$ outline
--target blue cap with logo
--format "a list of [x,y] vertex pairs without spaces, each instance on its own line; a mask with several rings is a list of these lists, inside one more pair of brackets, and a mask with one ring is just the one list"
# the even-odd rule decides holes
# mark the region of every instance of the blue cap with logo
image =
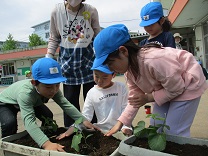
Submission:
[[33,79],[45,84],[54,84],[62,82],[66,80],[66,78],[62,76],[60,65],[59,66],[58,62],[53,59],[49,58],[39,58],[32,66],[32,71]]
[[140,26],[143,27],[151,25],[157,22],[157,20],[158,22],[160,18],[164,16],[163,14],[163,10],[162,5],[160,2],[151,2],[147,4],[142,8],[142,9],[140,13],[140,16],[142,21],[140,22]]
[[130,40],[130,36],[128,30],[126,26],[122,24],[116,24],[108,27],[99,32],[97,36],[95,38],[93,43],[95,51],[95,59],[93,64],[93,68],[97,67],[103,64],[104,60],[105,61],[109,54],[117,50],[118,48],[129,40]]
[[112,70],[111,72],[107,65],[101,65],[97,67],[92,67],[91,70],[98,70],[104,73],[109,74],[113,74]]

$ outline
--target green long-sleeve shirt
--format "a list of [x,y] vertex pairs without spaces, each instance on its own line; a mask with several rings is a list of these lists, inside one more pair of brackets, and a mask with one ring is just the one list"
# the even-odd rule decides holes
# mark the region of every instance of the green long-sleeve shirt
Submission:
[[[23,120],[25,128],[30,135],[34,140],[40,147],[49,139],[41,130],[38,125],[37,126],[36,119],[34,109],[35,106],[43,105],[44,104],[42,100],[41,99],[41,95],[37,92],[35,87],[31,84],[31,80],[28,79],[26,80],[19,81],[11,85],[0,93],[0,101],[7,104],[15,104],[19,105],[22,120]],[[84,118],[80,112],[64,97],[60,90],[59,90],[52,99],[65,111],[65,113],[75,120],[76,120],[82,116],[84,120]]]

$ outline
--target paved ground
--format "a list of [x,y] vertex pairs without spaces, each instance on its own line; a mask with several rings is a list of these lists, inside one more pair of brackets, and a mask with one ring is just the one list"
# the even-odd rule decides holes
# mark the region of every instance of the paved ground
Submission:
[[[203,138],[207,138],[208,140],[208,89],[203,95],[201,99],[200,104],[195,117],[194,122],[191,128],[191,137]],[[63,117],[62,115],[63,113],[59,106],[51,100],[47,103],[47,106],[51,109],[54,114],[54,118],[57,122],[59,126],[63,126]],[[137,122],[141,120],[143,120],[149,123],[149,119],[144,118],[146,117],[146,116],[144,107],[142,107],[137,114],[133,122],[133,125],[136,125]],[[18,112],[18,119],[19,127],[18,132],[23,131],[24,129],[23,125]],[[118,77],[114,78],[114,81],[121,81],[125,83],[125,80],[123,76],[116,76]],[[4,86],[0,86],[0,91],[1,91],[7,87]],[[83,106],[83,98],[81,95],[80,100],[80,102]],[[40,124],[39,120],[38,123]],[[62,87],[61,88],[62,90]]]

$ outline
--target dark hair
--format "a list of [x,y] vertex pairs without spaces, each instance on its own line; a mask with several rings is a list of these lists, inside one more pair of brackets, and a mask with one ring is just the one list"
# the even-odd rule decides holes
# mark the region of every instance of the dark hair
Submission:
[[[128,52],[129,68],[128,70],[132,73],[135,78],[139,76],[140,76],[140,71],[138,61],[138,53],[141,51],[139,50],[143,47],[141,47],[137,45],[130,39],[130,40],[123,44],[123,46],[125,46],[127,48]],[[106,60],[105,60],[103,64],[107,64],[111,59],[115,58],[119,58],[119,51],[117,48],[117,50],[109,54]],[[151,43],[144,45],[143,48],[150,48],[152,47],[161,48],[161,45],[154,43]],[[128,78],[128,75],[127,76]]]
[[167,32],[170,31],[172,25],[168,18],[168,17],[161,17],[158,22],[160,26],[160,20],[163,18],[164,18],[164,22],[161,26],[162,26],[163,31]]
[[38,86],[40,83],[38,80],[35,80],[35,86]]

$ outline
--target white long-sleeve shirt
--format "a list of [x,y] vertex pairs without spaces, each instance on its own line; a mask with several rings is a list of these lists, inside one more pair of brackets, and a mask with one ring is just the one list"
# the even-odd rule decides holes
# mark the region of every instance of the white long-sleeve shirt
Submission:
[[[117,123],[117,119],[118,119],[125,108],[127,104],[128,95],[128,91],[126,85],[120,82],[114,82],[114,83],[111,87],[104,89],[100,88],[96,85],[91,89],[88,91],[87,95],[82,112],[82,114],[86,117],[88,121],[91,121],[93,117],[94,110],[97,117],[97,123],[93,124],[104,130],[109,130]],[[123,126],[123,128],[128,128],[125,126]]]

